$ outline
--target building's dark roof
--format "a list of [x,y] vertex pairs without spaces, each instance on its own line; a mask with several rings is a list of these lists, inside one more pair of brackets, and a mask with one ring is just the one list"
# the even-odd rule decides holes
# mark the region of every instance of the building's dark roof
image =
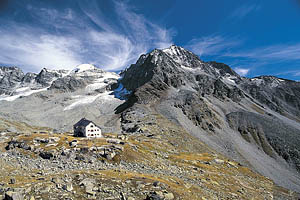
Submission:
[[74,126],[76,127],[77,126],[86,126],[92,122],[93,124],[93,122],[84,118],[81,119],[81,120],[77,122]]

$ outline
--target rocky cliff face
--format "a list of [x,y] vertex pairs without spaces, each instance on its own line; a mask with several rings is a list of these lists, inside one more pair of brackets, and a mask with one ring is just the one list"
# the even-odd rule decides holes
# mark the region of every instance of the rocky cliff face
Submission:
[[[204,62],[191,52],[176,46],[162,50],[155,50],[148,54],[141,56],[136,64],[132,65],[122,73],[123,78],[121,82],[125,88],[134,91],[126,103],[118,108],[126,111],[126,107],[131,107],[135,105],[147,105],[158,111],[170,120],[175,122],[212,147],[231,157],[251,166],[256,170],[265,175],[272,178],[277,183],[296,190],[300,190],[299,178],[294,169],[300,170],[298,142],[300,131],[299,117],[300,83],[292,81],[269,76],[264,76],[251,79],[241,77],[228,66],[224,64],[215,62]],[[278,173],[274,176],[274,170]]]
[[19,83],[21,82],[24,77],[24,74],[21,69],[20,69],[16,67],[0,67],[0,95],[3,94],[9,93],[8,89],[12,87],[14,87]]
[[241,84],[241,87],[254,98],[264,105],[266,105],[273,110],[283,115],[290,116],[296,115],[298,119],[300,116],[300,82],[290,81],[292,80],[281,79],[276,77],[270,76],[255,77],[257,78],[248,79],[246,82]]
[[131,91],[136,91],[135,94],[140,101],[147,102],[161,97],[165,95],[163,91],[171,87],[174,88],[181,88],[185,87],[190,90],[193,90],[201,96],[209,95],[213,95],[221,99],[227,97],[231,98],[235,101],[239,101],[243,94],[241,90],[237,87],[237,83],[241,82],[241,77],[232,70],[227,65],[219,63],[213,62],[206,63],[202,61],[194,54],[180,47],[172,46],[168,49],[162,50],[156,50],[146,55],[142,55],[139,59],[136,64],[132,65],[123,72],[123,78],[121,81],[125,88]]

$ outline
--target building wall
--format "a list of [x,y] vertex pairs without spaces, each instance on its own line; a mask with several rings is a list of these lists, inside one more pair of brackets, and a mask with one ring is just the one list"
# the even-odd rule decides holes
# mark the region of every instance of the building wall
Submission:
[[92,123],[90,123],[85,129],[86,137],[90,138],[97,137],[102,137],[101,129],[94,124]]
[[74,136],[77,137],[86,137],[85,133],[86,135],[85,127],[79,126],[80,127],[75,128],[77,127],[74,127]]

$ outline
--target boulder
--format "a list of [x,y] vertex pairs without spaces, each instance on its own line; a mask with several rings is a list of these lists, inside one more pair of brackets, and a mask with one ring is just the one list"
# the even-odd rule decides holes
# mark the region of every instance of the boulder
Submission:
[[115,139],[110,138],[106,139],[107,144],[108,143],[117,144],[124,144],[124,142],[119,139]]
[[85,192],[89,195],[95,196],[94,195],[97,193],[94,190],[94,186],[96,183],[97,182],[93,179],[89,178],[86,178],[79,183],[80,186],[84,186],[85,188]]
[[10,184],[15,184],[16,182],[17,181],[13,178],[10,179]]
[[111,160],[122,151],[124,150],[124,147],[115,145],[104,145],[97,149],[101,152],[99,152],[100,156],[101,156],[109,160]]
[[49,152],[40,152],[39,156],[43,158],[44,159],[50,159],[54,157],[53,153]]
[[71,183],[69,183],[63,186],[64,191],[65,190],[69,192],[73,190],[73,187]]
[[5,195],[4,200],[22,200],[24,199],[22,194],[18,192],[15,192],[9,191],[5,193]]
[[146,200],[164,200],[164,196],[162,192],[158,191],[154,191],[156,192],[151,192],[151,193],[147,195]]
[[86,178],[82,180],[79,184],[81,186],[93,185],[97,182],[93,179],[90,178]]
[[165,200],[173,200],[174,198],[174,197],[173,193],[167,192],[169,193],[166,193],[164,194]]
[[71,147],[76,147],[78,143],[78,141],[76,140],[74,140],[70,142],[69,145]]

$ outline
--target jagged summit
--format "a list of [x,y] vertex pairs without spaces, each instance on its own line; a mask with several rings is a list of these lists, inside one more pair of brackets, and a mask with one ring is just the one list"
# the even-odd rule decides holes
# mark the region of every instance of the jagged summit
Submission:
[[182,47],[176,45],[172,45],[169,47],[161,50],[165,53],[171,56],[175,56],[180,57],[185,54],[193,54],[193,53],[187,50]]
[[167,84],[164,86],[172,86],[176,88],[183,86],[189,86],[193,88],[199,88],[199,81],[214,79],[222,79],[230,85],[235,85],[241,81],[241,77],[228,66],[224,64],[215,62],[204,62],[197,56],[184,48],[173,45],[170,47],[162,50],[156,49],[149,53],[141,56],[136,63],[122,73],[123,76],[122,83],[128,90],[132,90],[151,81],[155,82],[156,84],[150,83],[152,85],[156,85]]

